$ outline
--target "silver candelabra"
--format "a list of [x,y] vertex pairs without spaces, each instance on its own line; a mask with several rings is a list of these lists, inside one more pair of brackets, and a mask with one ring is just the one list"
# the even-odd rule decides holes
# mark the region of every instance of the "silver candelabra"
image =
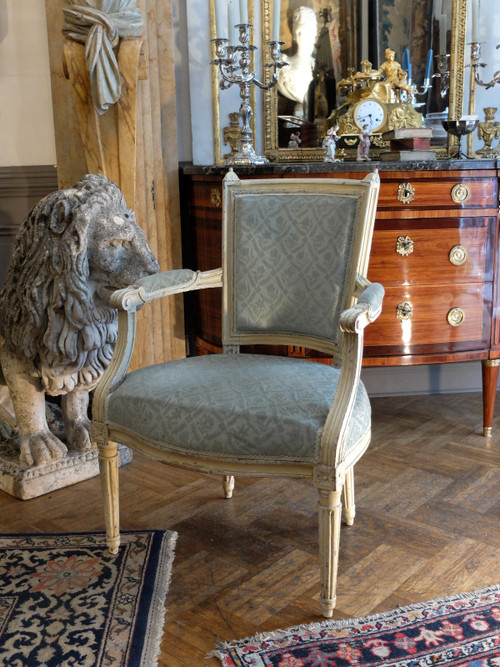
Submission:
[[278,82],[278,70],[288,64],[280,61],[282,41],[270,41],[265,43],[270,47],[271,62],[263,64],[267,68],[274,68],[272,79],[267,84],[257,80],[255,72],[250,72],[250,55],[257,47],[249,43],[252,24],[248,23],[243,23],[235,26],[239,32],[239,45],[230,45],[227,38],[214,38],[216,57],[211,64],[218,66],[220,74],[220,86],[221,90],[227,89],[234,84],[239,85],[240,89],[241,104],[239,111],[241,119],[241,136],[238,152],[226,160],[224,164],[229,165],[266,164],[268,160],[263,156],[257,155],[253,147],[252,134],[250,123],[253,113],[250,102],[250,94],[251,86],[255,85],[264,90],[272,88]]
[[[480,80],[478,69],[480,68],[486,67],[486,63],[480,61],[481,55],[481,42],[471,42],[471,67],[474,73],[474,79],[477,84],[488,89],[492,87],[497,83],[500,83],[500,71],[497,71],[489,82],[484,82]],[[500,48],[500,43],[496,48]]]
[[450,55],[448,54],[437,54],[435,57],[436,69],[438,70],[434,73],[432,78],[438,78],[441,80],[440,85],[440,94],[443,99],[445,97],[449,89],[449,81],[450,71],[449,67]]

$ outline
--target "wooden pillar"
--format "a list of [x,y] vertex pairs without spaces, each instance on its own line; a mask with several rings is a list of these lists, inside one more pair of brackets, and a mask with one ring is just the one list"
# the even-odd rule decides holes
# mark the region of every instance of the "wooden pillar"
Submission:
[[[145,23],[142,39],[122,40],[118,52],[118,63],[123,73],[126,98],[98,118],[89,102],[83,73],[77,75],[77,67],[81,67],[83,46],[67,40],[62,36],[64,0],[46,0],[46,4],[59,188],[69,187],[85,173],[102,173],[119,185],[145,233],[152,251],[158,259],[162,271],[181,267],[181,245],[177,139],[172,18],[170,0],[138,0],[137,5],[141,11]],[[132,364],[134,368],[185,356],[184,326],[182,296],[155,302],[138,314],[138,338]]]

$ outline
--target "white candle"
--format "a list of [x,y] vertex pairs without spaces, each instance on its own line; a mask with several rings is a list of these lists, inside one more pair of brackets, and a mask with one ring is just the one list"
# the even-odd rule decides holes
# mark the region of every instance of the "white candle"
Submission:
[[234,45],[234,27],[235,23],[232,2],[230,1],[228,5],[228,31],[229,45]]
[[243,24],[248,24],[248,7],[247,0],[240,0],[240,23]]
[[471,42],[479,42],[478,33],[478,15],[479,13],[478,0],[472,0],[471,5]]
[[215,0],[215,34],[217,38],[224,38],[226,37],[223,19],[222,6],[222,0]]
[[447,16],[442,14],[439,18],[439,36],[440,54],[444,56],[447,52]]
[[280,27],[281,5],[281,0],[274,0],[273,9],[273,20],[272,37],[272,41],[280,41]]

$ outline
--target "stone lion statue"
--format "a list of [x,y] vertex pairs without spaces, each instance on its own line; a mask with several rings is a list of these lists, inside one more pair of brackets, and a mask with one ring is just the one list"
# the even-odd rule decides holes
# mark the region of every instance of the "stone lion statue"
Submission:
[[[109,305],[109,296],[113,290],[133,284],[140,278],[157,272],[159,267],[134,216],[117,185],[100,175],[89,174],[80,179],[73,187],[50,194],[37,203],[27,216],[17,237],[5,284],[0,293],[0,419],[19,433],[21,465],[37,465],[65,456],[68,448],[79,451],[91,448],[88,413],[89,391],[95,387],[110,361],[117,335],[117,311]],[[59,397],[66,444],[49,428],[46,416],[45,394]]]

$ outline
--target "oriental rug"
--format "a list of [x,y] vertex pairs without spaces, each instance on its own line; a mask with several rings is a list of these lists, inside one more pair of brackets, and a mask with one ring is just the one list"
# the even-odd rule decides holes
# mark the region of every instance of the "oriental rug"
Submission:
[[409,667],[430,666],[485,667],[500,666],[500,585],[477,591],[412,605],[376,615],[342,621],[329,621],[291,628],[232,642],[220,643],[210,657],[218,657],[224,667],[319,667],[386,666]]
[[0,535],[0,665],[12,665],[18,667],[120,667],[154,667],[157,663],[165,611],[164,605],[170,579],[176,534],[168,531],[122,532],[122,541],[117,555],[109,554],[103,533]]

